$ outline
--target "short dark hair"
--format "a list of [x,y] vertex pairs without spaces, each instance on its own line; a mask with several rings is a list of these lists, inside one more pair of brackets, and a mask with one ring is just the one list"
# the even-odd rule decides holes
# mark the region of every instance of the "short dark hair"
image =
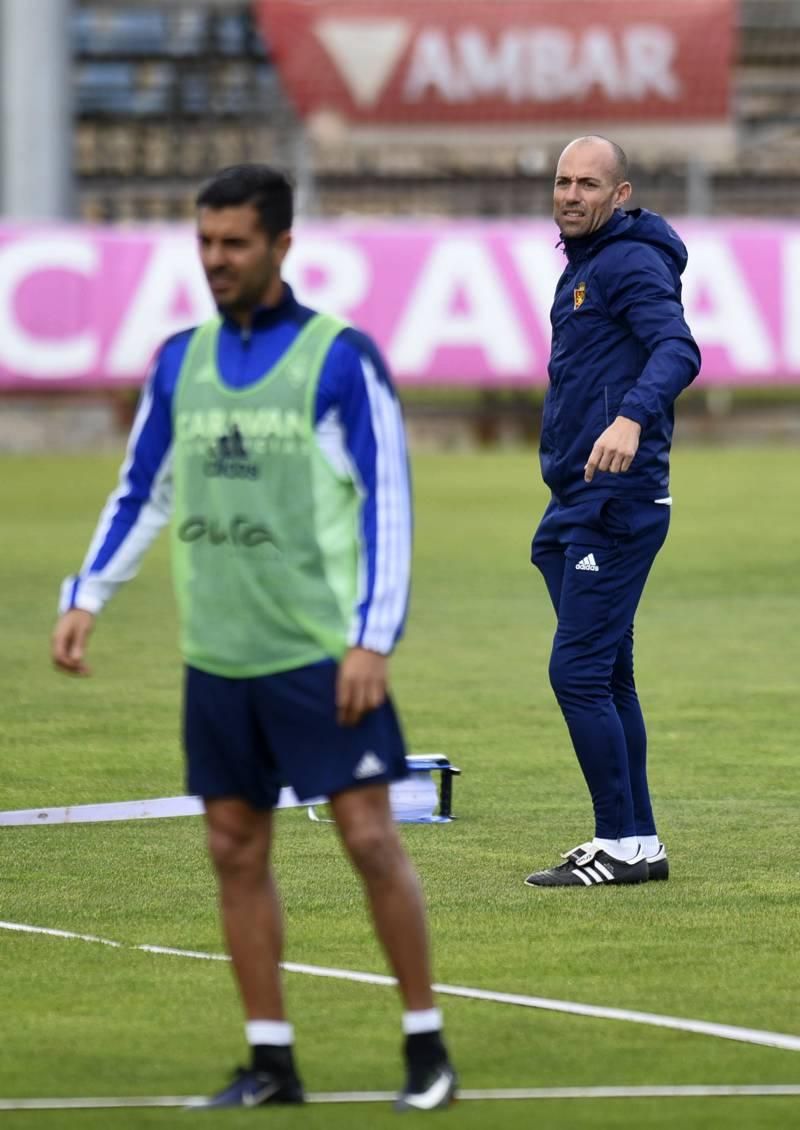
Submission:
[[293,220],[293,187],[287,176],[279,170],[264,164],[239,164],[223,168],[202,186],[196,198],[196,206],[217,209],[251,204],[258,213],[261,226],[271,238],[291,228]]

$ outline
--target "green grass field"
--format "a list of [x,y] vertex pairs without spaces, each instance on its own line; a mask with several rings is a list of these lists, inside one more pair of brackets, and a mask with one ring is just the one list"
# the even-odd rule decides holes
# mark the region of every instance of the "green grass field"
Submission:
[[[524,875],[591,834],[590,804],[545,674],[553,623],[542,582],[528,563],[529,538],[545,502],[534,453],[421,455],[414,460],[417,518],[415,585],[408,634],[394,661],[394,685],[412,751],[443,751],[464,771],[455,788],[456,823],[403,829],[426,886],[439,982],[668,1015],[800,1035],[800,863],[796,851],[800,781],[800,670],[796,484],[796,449],[678,449],[674,457],[672,530],[648,586],[638,620],[638,680],[650,730],[652,787],[673,871],[672,881],[633,888],[545,891],[524,887]],[[80,562],[101,503],[116,477],[113,459],[0,458],[1,531],[0,809],[175,795],[183,791],[178,729],[180,676],[165,540],[155,546],[141,575],[104,613],[93,641],[94,678],[72,681],[50,670],[47,647],[59,584]],[[0,1097],[198,1094],[218,1086],[246,1049],[229,966],[0,929]],[[0,829],[0,919],[115,939],[220,953],[222,947],[199,819]],[[442,998],[452,1047],[465,1088],[800,1083],[799,1053],[686,1032],[479,1001]],[[286,974],[300,1062],[309,1091],[393,1090],[400,1081],[398,1002],[392,989]],[[333,831],[296,811],[281,814],[277,864],[288,916],[287,961],[385,973],[353,876],[339,854]],[[441,1119],[456,1128],[770,1128],[800,1126],[800,1097],[463,1101]],[[248,1126],[260,1118],[277,1128],[377,1128],[396,1124],[391,1110],[370,1105],[192,1115],[174,1111],[0,1112],[3,1129],[169,1127],[197,1118],[205,1128]]]

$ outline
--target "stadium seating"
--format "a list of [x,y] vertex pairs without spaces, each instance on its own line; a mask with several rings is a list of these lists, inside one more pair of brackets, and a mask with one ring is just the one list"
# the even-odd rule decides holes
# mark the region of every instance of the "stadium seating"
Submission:
[[[446,134],[424,148],[396,142],[356,147],[335,130],[306,136],[285,96],[268,51],[253,22],[250,5],[243,2],[101,3],[82,0],[74,10],[75,86],[75,157],[81,217],[90,220],[179,219],[191,215],[197,180],[209,170],[239,160],[268,159],[313,173],[313,209],[319,214],[438,214],[494,216],[548,211],[553,153],[547,146],[500,144],[480,147],[451,141]],[[738,7],[738,53],[734,78],[735,154],[709,167],[638,151],[637,186],[649,206],[672,215],[712,210],[726,214],[799,214],[796,174],[800,164],[800,12],[793,0],[742,0]]]

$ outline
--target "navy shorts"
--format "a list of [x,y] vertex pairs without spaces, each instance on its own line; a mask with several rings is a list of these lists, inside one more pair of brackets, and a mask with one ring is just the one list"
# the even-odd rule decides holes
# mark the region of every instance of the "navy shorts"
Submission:
[[335,694],[337,665],[332,661],[253,678],[230,679],[187,667],[184,698],[184,744],[187,760],[187,782],[189,793],[206,798],[241,798],[257,809],[270,809],[276,805],[282,785],[291,785],[300,800],[333,795],[344,790],[378,782],[389,782],[407,776],[406,750],[397,715],[390,699],[364,716],[359,724],[348,727],[337,724]]

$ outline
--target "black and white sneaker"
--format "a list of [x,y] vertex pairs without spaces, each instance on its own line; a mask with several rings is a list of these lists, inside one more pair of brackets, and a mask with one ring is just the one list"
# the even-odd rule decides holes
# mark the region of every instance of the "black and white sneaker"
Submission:
[[422,1074],[411,1072],[404,1088],[397,1096],[393,1109],[399,1112],[410,1110],[433,1110],[446,1108],[455,1100],[458,1081],[452,1065],[446,1061]]
[[647,881],[649,876],[648,861],[640,849],[634,858],[628,861],[618,860],[589,842],[581,845],[561,855],[567,861],[552,868],[533,873],[526,878],[525,883],[532,886],[553,887],[569,886],[588,887],[599,885],[635,884]]
[[304,1102],[303,1088],[299,1078],[294,1074],[281,1075],[272,1072],[258,1071],[241,1067],[236,1069],[233,1079],[227,1086],[211,1097],[187,1105],[191,1109],[202,1109],[232,1107],[253,1107],[270,1104],[299,1104]]
[[394,1104],[394,1111],[445,1109],[454,1101],[458,1083],[457,1077],[451,1064],[440,1031],[406,1036],[404,1048],[407,1072],[404,1088],[398,1095]]
[[646,857],[649,871],[649,880],[667,880],[669,877],[669,863],[664,845],[660,843],[656,854]]

